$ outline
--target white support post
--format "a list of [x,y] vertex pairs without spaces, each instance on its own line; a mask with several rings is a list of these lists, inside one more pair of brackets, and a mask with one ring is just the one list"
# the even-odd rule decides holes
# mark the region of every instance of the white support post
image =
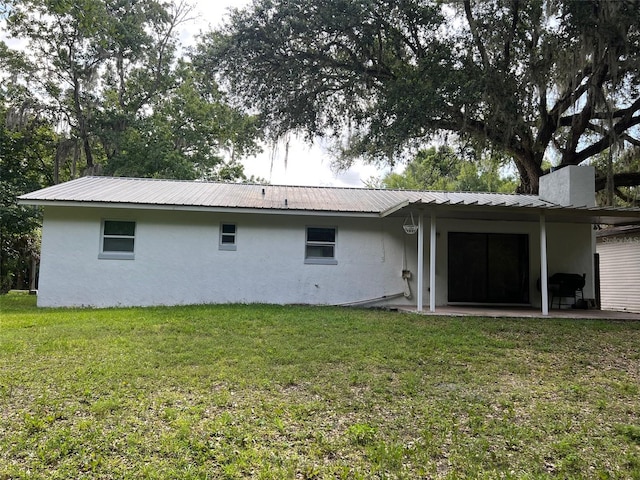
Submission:
[[430,312],[435,312],[436,292],[436,217],[434,212],[431,213],[430,246],[430,281],[429,285],[430,293],[430,298],[429,302],[430,308]]
[[546,223],[544,212],[540,216],[540,263],[541,267],[540,270],[541,280],[540,285],[542,301],[542,315],[546,316],[549,314],[548,291],[548,277],[547,254],[547,246]]
[[424,220],[423,213],[420,211],[418,219],[418,244],[417,246],[418,250],[417,255],[418,259],[417,274],[417,305],[416,307],[418,312],[423,312],[423,300],[424,270],[423,266],[424,262]]

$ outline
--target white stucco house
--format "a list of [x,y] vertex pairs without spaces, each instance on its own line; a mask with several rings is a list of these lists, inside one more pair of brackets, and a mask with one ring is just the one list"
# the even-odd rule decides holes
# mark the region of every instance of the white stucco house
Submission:
[[19,202],[44,208],[44,214],[38,306],[137,306],[213,303],[250,303],[414,306],[418,310],[450,304],[513,305],[536,306],[548,314],[547,277],[556,271],[585,274],[584,296],[594,298],[594,224],[623,224],[640,222],[640,210],[608,210],[594,207],[594,170],[590,167],[567,167],[541,178],[540,196],[485,193],[465,193],[234,184],[103,177],[85,177],[21,196]]

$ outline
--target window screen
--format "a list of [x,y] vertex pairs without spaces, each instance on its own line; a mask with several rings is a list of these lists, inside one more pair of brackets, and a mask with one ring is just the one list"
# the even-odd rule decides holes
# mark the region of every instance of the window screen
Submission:
[[132,221],[112,220],[103,220],[102,226],[101,250],[99,254],[99,258],[116,259],[133,259],[135,240],[136,222]]
[[306,232],[306,241],[305,260],[335,260],[336,236],[336,227],[307,227]]
[[105,220],[103,227],[103,252],[134,252],[135,228],[135,222],[127,221],[121,221]]
[[220,233],[219,248],[222,250],[236,250],[236,245],[237,229],[236,224],[228,223],[222,223],[220,226]]

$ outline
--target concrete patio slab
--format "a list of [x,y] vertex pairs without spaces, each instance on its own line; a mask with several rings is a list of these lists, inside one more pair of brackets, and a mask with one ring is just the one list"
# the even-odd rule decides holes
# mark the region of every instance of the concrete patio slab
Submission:
[[[550,310],[548,316],[543,316],[540,310],[532,308],[504,307],[460,306],[443,306],[436,308],[436,312],[429,312],[428,309],[419,313],[424,315],[439,316],[465,316],[499,318],[555,318],[588,319],[627,320],[631,320],[640,321],[640,313],[617,311],[608,311],[592,309],[587,310],[583,309],[556,309]],[[417,313],[416,309],[404,306],[397,306],[397,310]]]

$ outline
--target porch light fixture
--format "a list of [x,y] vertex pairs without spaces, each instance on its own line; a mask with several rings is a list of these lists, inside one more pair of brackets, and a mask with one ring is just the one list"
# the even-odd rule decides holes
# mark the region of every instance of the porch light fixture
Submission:
[[418,225],[415,224],[414,218],[412,212],[410,212],[409,216],[406,217],[403,226],[405,233],[410,234],[414,234],[416,233],[418,229]]

